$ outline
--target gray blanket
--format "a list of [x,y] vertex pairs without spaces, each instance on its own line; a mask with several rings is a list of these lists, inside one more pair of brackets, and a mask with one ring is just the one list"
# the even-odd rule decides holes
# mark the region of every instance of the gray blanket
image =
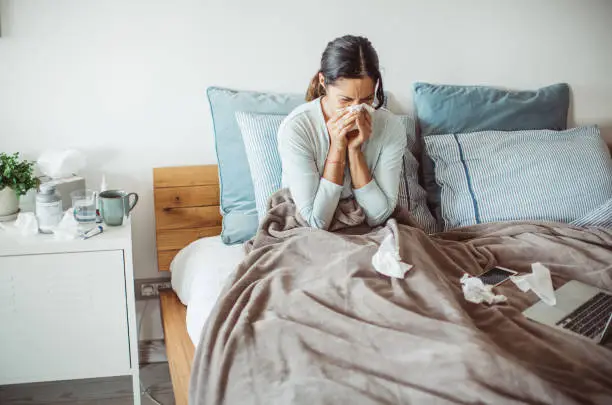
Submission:
[[[194,359],[190,392],[190,404],[316,404],[531,403],[535,404],[612,403],[612,350],[527,320],[520,312],[538,299],[533,293],[522,293],[509,281],[495,290],[509,298],[508,303],[494,306],[472,304],[464,300],[458,279],[465,273],[478,274],[496,264],[528,273],[532,262],[540,261],[551,269],[556,289],[571,278],[612,291],[612,231],[547,223],[509,223],[480,225],[428,236],[400,212],[383,227],[370,229],[362,225],[363,217],[357,206],[347,203],[338,209],[332,233],[309,228],[297,213],[289,194],[284,190],[272,197],[270,213],[247,248],[249,252],[221,296],[206,325]],[[396,232],[402,260],[415,266],[403,279],[391,279],[375,272],[371,264],[372,256],[387,233]]]

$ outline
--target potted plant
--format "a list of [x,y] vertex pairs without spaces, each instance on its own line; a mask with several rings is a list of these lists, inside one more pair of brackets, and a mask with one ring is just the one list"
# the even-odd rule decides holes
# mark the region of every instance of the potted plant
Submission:
[[19,197],[26,194],[28,190],[38,187],[38,180],[34,175],[34,162],[30,162],[26,160],[20,160],[19,153],[12,154],[0,153],[0,217],[12,215],[18,213],[19,203]]

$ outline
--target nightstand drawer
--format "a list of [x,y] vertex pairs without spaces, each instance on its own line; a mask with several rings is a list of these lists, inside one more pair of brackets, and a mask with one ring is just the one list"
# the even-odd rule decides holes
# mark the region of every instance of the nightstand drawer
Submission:
[[130,358],[123,250],[12,256],[0,257],[0,385],[15,383],[97,377],[126,374],[130,372]]

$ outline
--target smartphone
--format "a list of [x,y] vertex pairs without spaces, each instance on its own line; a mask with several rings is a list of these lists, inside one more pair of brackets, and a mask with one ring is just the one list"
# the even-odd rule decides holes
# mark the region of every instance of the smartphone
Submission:
[[508,279],[508,278],[519,273],[516,271],[512,270],[498,266],[496,266],[489,270],[478,276],[482,281],[486,285],[498,286]]

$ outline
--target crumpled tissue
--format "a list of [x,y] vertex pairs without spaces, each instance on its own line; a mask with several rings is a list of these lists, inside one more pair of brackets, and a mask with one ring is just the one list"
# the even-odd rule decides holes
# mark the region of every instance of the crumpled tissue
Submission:
[[394,234],[390,232],[383,240],[377,252],[372,256],[372,264],[376,271],[387,276],[397,278],[404,278],[405,274],[414,266],[402,262],[399,253],[399,249]]
[[504,295],[496,295],[492,290],[493,286],[484,284],[480,278],[472,276],[466,273],[461,277],[460,281],[465,299],[470,302],[478,304],[485,302],[490,305],[505,302],[508,300]]
[[556,304],[556,298],[549,269],[537,261],[531,265],[533,273],[524,275],[512,276],[510,278],[522,292],[526,292],[531,289],[544,303],[553,306]]
[[[363,104],[354,105],[347,107],[346,108],[347,111],[352,112],[366,110],[368,113],[372,114],[375,110],[371,105],[361,103]],[[353,131],[358,129],[356,123],[348,130],[348,132]]]
[[30,236],[37,235],[39,231],[37,218],[33,212],[20,212],[17,217],[14,223],[8,223],[0,224],[0,227],[4,229],[9,232],[22,236]]
[[86,163],[84,154],[76,150],[71,149],[67,150],[49,150],[42,153],[37,162],[39,168],[43,174],[53,179],[68,177],[78,173],[82,169],[84,168]]
[[61,220],[57,226],[52,229],[53,235],[55,239],[64,240],[71,240],[75,239],[80,236],[79,225],[74,216],[72,209],[70,209],[65,211],[63,216]]

